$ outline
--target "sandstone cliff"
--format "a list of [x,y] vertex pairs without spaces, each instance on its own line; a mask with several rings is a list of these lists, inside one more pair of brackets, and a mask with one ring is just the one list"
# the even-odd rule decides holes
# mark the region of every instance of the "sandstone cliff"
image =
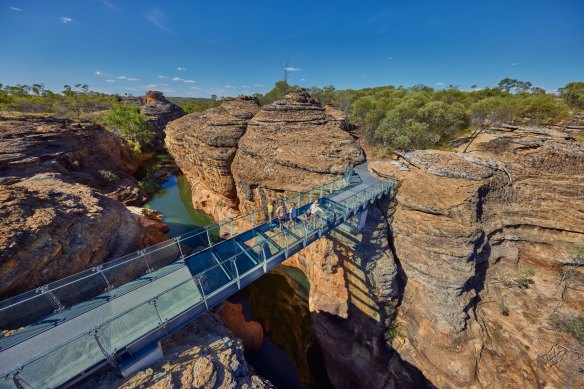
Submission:
[[569,140],[569,134],[555,130],[505,127],[482,133],[471,145],[468,153],[417,151],[404,155],[409,162],[382,162],[369,165],[376,171],[397,176],[400,182],[396,206],[388,211],[396,257],[402,270],[400,281],[404,286],[396,322],[402,335],[392,341],[392,345],[406,361],[414,365],[437,387],[577,387],[584,383],[581,365],[582,345],[569,336],[553,329],[550,320],[551,315],[575,315],[582,312],[584,276],[579,248],[584,247],[584,147]]
[[181,169],[187,176],[193,188],[193,202],[196,207],[204,209],[219,221],[259,205],[265,205],[266,199],[305,190],[311,187],[331,180],[349,167],[364,162],[364,156],[357,142],[347,131],[346,122],[342,113],[331,108],[323,108],[303,90],[298,90],[287,95],[281,100],[260,108],[256,99],[244,96],[225,100],[220,107],[200,113],[193,113],[167,124],[166,145]]
[[263,107],[250,121],[245,135],[241,138],[232,168],[238,197],[242,203],[240,209],[244,211],[263,204],[254,189],[261,188],[265,197],[275,197],[275,194],[292,194],[332,180],[343,173],[348,167],[364,162],[364,156],[357,142],[346,130],[346,122],[341,112],[323,108],[303,90],[297,90],[287,95],[282,99]]
[[127,203],[140,202],[143,197],[132,174],[137,167],[128,149],[114,136],[99,126],[86,122],[76,122],[65,119],[43,118],[0,118],[0,275],[1,279],[0,296],[4,297],[31,289],[133,251],[151,242],[153,238],[138,218],[132,215],[117,198]]
[[200,208],[220,219],[234,215],[233,211],[237,206],[236,188],[231,169],[232,162],[237,150],[239,140],[245,132],[249,121],[260,109],[257,99],[246,97],[240,97],[236,99],[225,99],[220,107],[201,112],[192,113],[182,118],[169,123],[166,130],[166,146],[175,159],[177,164],[185,174],[192,186],[193,198],[193,204],[196,208]]

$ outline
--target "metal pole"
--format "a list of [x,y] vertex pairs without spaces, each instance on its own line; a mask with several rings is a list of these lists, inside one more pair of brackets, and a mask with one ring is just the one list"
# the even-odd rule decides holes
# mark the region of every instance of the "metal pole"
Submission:
[[151,300],[150,299],[150,304],[153,305],[157,315],[159,319],[159,327],[163,328],[166,334],[168,335],[168,332],[166,328],[166,322],[167,321],[163,320],[157,307],[157,301],[158,297],[156,297]]
[[[267,271],[267,259],[266,257],[264,245],[262,245],[261,250],[261,254],[263,262],[263,268],[265,274]],[[269,243],[264,243],[267,244]]]
[[206,232],[208,240],[208,244],[210,248],[212,245],[211,239],[209,231],[209,228],[206,228]]
[[177,237],[174,239],[178,247],[180,254],[181,259],[184,259],[184,254],[182,250],[182,248],[180,244],[180,241],[178,237]]
[[240,278],[238,270],[236,263],[236,257],[233,257],[232,260],[232,264],[235,270],[237,286],[238,286],[238,289],[241,289],[240,280]]
[[145,254],[145,250],[141,250],[141,253],[144,258],[145,263],[146,263],[147,268],[147,272],[149,275],[152,271],[149,264],[147,260],[147,255]]
[[94,267],[94,271],[97,271],[106,285],[106,290],[108,291],[112,290],[112,286],[109,282],[109,281],[105,275],[102,270],[103,266],[101,265],[97,265],[99,266]]
[[36,289],[36,293],[40,293],[46,296],[47,298],[55,308],[55,312],[61,312],[65,308],[58,298],[53,292],[48,290],[48,285],[44,285]]
[[202,284],[201,280],[201,276],[199,275],[195,277],[198,282],[202,295],[204,302],[205,305],[207,310],[209,310],[209,308],[204,290]]

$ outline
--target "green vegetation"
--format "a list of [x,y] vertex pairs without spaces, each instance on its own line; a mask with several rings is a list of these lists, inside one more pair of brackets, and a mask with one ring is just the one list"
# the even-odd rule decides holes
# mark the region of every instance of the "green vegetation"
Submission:
[[211,99],[203,98],[190,98],[176,97],[172,97],[166,98],[170,101],[182,108],[186,113],[199,112],[206,110],[206,109],[218,107],[221,103],[221,101],[217,99],[217,96],[213,96]]
[[560,96],[564,99],[569,106],[575,109],[584,109],[584,82],[573,82],[568,84],[564,87],[559,89]]
[[498,308],[500,312],[503,316],[509,316],[509,312],[510,313],[508,308],[503,302],[499,302],[501,303],[498,303]]
[[87,84],[77,84],[73,86],[65,85],[64,90],[60,93],[55,93],[45,88],[43,84],[24,85],[20,85],[13,86],[0,84],[0,111],[11,113],[32,113],[55,114],[68,117],[79,117],[87,113],[109,109],[113,104],[119,100],[118,96],[109,95],[97,92],[90,91]]
[[528,269],[526,270],[521,272],[514,277],[513,282],[515,285],[521,289],[527,289],[531,286],[530,285],[534,284],[532,277],[535,276],[535,271],[532,269]]
[[120,177],[115,173],[110,170],[104,169],[97,171],[97,174],[101,182],[102,186],[107,186],[111,184],[114,184],[120,181]]
[[[501,81],[496,88],[488,88],[477,90],[476,86],[470,91],[462,91],[453,86],[443,90],[438,90],[422,85],[417,85],[410,88],[387,86],[357,90],[336,90],[334,86],[316,87],[309,88],[308,92],[323,104],[328,104],[346,112],[350,122],[358,126],[364,140],[369,144],[378,146],[383,154],[389,150],[408,150],[422,148],[443,148],[455,137],[502,123],[518,123],[536,125],[556,124],[569,117],[569,108],[583,108],[579,104],[584,102],[584,82],[570,83],[560,90],[560,98],[528,82],[507,78]],[[256,95],[263,105],[281,98],[296,86],[290,86],[284,81],[279,81],[269,93]]]
[[[308,92],[323,104],[329,104],[345,112],[350,122],[358,127],[364,141],[376,147],[380,154],[389,154],[396,150],[406,150],[430,148],[445,149],[451,139],[467,134],[476,133],[491,126],[503,123],[512,123],[536,125],[557,124],[568,118],[571,110],[578,111],[584,109],[584,82],[573,82],[559,89],[559,95],[551,94],[527,81],[505,78],[494,88],[477,89],[474,85],[471,91],[461,91],[455,85],[440,91],[421,84],[409,88],[388,86],[356,90],[338,90],[331,86],[309,88]],[[137,150],[152,141],[154,135],[148,130],[137,109],[120,105],[121,97],[90,91],[86,84],[66,85],[61,93],[53,93],[41,84],[9,86],[0,84],[0,111],[7,113],[50,113],[72,117],[84,117],[104,124],[126,140]],[[189,113],[220,106],[221,100],[215,96],[209,98],[167,98]],[[279,99],[296,87],[283,80],[275,83],[272,90],[264,94],[255,94],[261,104],[267,104]],[[101,117],[94,113],[102,111]]]
[[392,342],[394,339],[399,338],[405,338],[405,337],[404,333],[396,326],[392,326],[394,327],[389,328],[386,333],[386,338],[388,342]]
[[138,182],[138,186],[146,192],[147,194],[152,195],[158,191],[160,187],[160,186],[154,177],[150,176],[148,176],[143,179],[139,181]]
[[555,313],[549,316],[549,322],[553,329],[557,331],[568,333],[580,342],[584,344],[584,312],[577,315],[562,315]]
[[113,106],[101,119],[102,123],[109,129],[128,142],[136,151],[140,151],[143,147],[151,143],[155,136],[154,132],[149,128],[144,117],[140,112],[140,108],[136,106],[125,106],[118,103]]

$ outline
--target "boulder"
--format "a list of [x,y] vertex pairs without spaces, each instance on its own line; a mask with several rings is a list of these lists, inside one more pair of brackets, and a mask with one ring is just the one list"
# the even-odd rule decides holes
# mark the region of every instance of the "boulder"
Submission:
[[137,218],[130,213],[123,204],[115,199],[115,191],[135,190],[136,196],[141,196],[132,174],[137,168],[130,151],[113,135],[101,127],[90,122],[44,117],[22,117],[18,118],[0,118],[0,276],[2,280],[0,287],[0,298],[4,298],[70,275],[141,248],[153,239]]

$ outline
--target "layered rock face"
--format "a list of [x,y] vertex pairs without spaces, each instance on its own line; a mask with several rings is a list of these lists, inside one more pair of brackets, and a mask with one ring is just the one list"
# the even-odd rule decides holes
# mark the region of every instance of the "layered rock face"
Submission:
[[305,273],[310,283],[309,307],[316,338],[322,351],[329,379],[335,388],[382,388],[393,387],[406,388],[423,387],[427,382],[421,373],[414,367],[404,364],[388,344],[393,335],[390,330],[394,327],[395,311],[400,301],[401,289],[396,261],[391,249],[388,222],[385,216],[388,204],[378,204],[368,207],[368,218],[363,230],[358,233],[350,233],[341,229],[321,239],[286,261],[286,265],[297,267]]
[[165,135],[164,131],[167,124],[173,120],[180,118],[186,114],[182,108],[166,99],[162,92],[154,91],[147,91],[145,98],[145,104],[141,108],[141,113],[148,118],[147,122],[150,128],[156,132],[158,140],[162,141],[164,139]]
[[346,169],[364,161],[364,156],[357,142],[346,130],[346,122],[341,112],[321,107],[304,91],[298,90],[273,103],[260,109],[257,99],[243,96],[225,100],[220,107],[208,110],[202,113],[193,113],[168,124],[166,142],[167,147],[193,186],[193,204],[212,214],[218,221],[259,205],[265,205],[267,199],[274,198],[285,193],[294,193],[331,180]]
[[100,388],[104,389],[115,388],[153,388],[161,389],[182,388],[186,389],[205,388],[209,389],[232,388],[246,388],[253,389],[275,388],[270,382],[254,374],[253,370],[248,366],[244,358],[244,351],[241,341],[233,338],[232,334],[222,326],[221,322],[214,316],[210,314],[205,314],[176,333],[162,341],[162,347],[165,358],[152,367],[137,373],[126,380],[118,378],[115,373],[107,373],[95,376],[80,383],[77,387],[85,389]]
[[[264,197],[278,197],[274,194],[291,193],[305,190],[332,180],[351,166],[364,162],[364,156],[357,142],[346,130],[346,122],[342,113],[331,108],[323,108],[303,90],[298,90],[287,95],[283,99],[263,107],[250,121],[245,135],[241,138],[232,168],[237,190],[237,195],[241,202],[240,209],[244,211],[264,203]],[[263,189],[263,194],[253,191],[257,188]]]
[[[152,238],[142,226],[140,220],[132,215],[115,197],[119,190],[125,187],[140,193],[131,174],[137,167],[128,149],[121,144],[117,138],[99,126],[86,122],[75,122],[65,119],[43,118],[26,118],[12,119],[0,118],[0,275],[2,279],[0,297],[6,297],[66,276],[143,247]],[[114,181],[103,181],[110,178]]]
[[192,113],[182,118],[169,123],[166,130],[166,145],[178,165],[188,178],[192,186],[194,207],[202,209],[220,219],[234,215],[238,204],[235,185],[231,169],[232,162],[237,151],[239,140],[245,132],[249,121],[260,109],[257,99],[242,96],[236,99],[226,99],[220,107],[201,112]]
[[417,151],[404,155],[409,162],[382,162],[369,164],[378,173],[395,175],[400,182],[395,210],[389,212],[395,256],[402,272],[403,293],[397,316],[398,329],[403,333],[391,343],[405,361],[415,366],[438,387],[578,387],[584,383],[584,375],[581,368],[582,345],[568,335],[554,330],[549,319],[553,315],[576,315],[582,312],[584,278],[581,251],[584,246],[584,147],[569,140],[570,134],[554,130],[504,127],[481,133],[464,154],[438,151]]

